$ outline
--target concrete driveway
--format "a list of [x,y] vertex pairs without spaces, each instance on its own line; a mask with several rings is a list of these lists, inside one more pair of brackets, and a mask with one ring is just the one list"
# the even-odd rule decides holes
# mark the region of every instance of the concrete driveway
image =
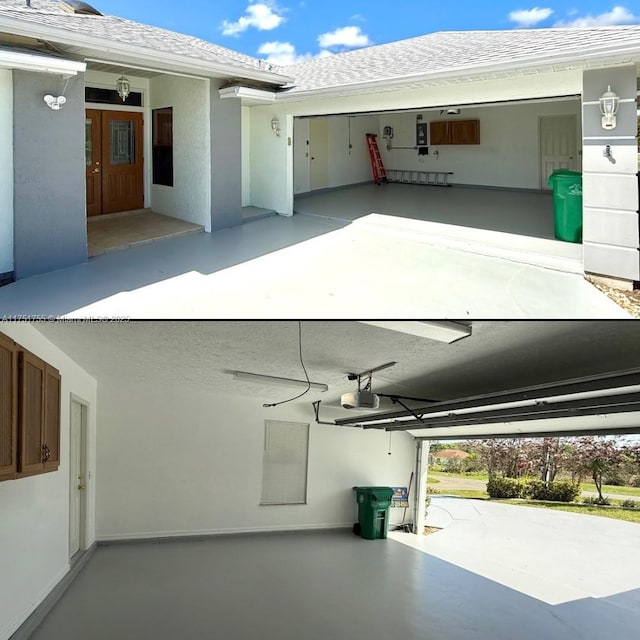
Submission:
[[[484,598],[480,589],[475,596],[459,601],[459,615],[475,628],[474,638],[529,637],[529,630],[513,629],[510,637],[505,630],[501,615],[517,620],[530,615],[532,606],[538,607],[535,632],[539,638],[594,638],[636,639],[640,622],[640,525],[601,517],[457,498],[434,496],[428,512],[427,525],[445,527],[439,532],[422,537],[392,532],[391,538],[490,581],[485,588],[490,591],[492,583],[507,587],[494,611],[480,610],[477,604]],[[448,589],[462,598],[469,586],[462,584],[433,584],[433,589]]]
[[338,221],[296,214],[293,218],[273,217],[223,231],[167,240],[93,258],[88,263],[20,281],[0,289],[0,317],[37,316],[159,318],[426,318],[626,318],[630,316],[580,275],[429,244],[405,231],[394,233],[387,224]]

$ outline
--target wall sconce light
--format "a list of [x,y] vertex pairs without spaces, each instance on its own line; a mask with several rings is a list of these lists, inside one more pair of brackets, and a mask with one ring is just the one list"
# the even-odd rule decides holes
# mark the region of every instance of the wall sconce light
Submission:
[[615,129],[616,125],[616,115],[618,111],[620,97],[612,91],[610,84],[606,90],[602,95],[599,100],[600,109],[602,114],[602,127],[607,130]]
[[116,87],[118,94],[122,99],[124,103],[129,95],[130,95],[131,91],[130,81],[123,75],[117,80]]
[[274,133],[278,136],[280,136],[281,132],[280,125],[278,118],[274,116],[272,120],[271,121],[271,127]]
[[49,94],[44,96],[44,101],[50,109],[55,111],[60,110],[67,100],[65,96],[54,96]]

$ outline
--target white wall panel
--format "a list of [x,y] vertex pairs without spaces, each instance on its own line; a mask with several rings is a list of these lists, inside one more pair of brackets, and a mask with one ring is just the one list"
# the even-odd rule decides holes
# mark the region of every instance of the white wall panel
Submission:
[[[151,389],[142,381],[101,381],[100,428],[98,506],[98,539],[110,539],[324,527],[349,525],[356,521],[356,505],[352,487],[358,485],[407,486],[414,462],[415,450],[413,439],[405,434],[393,434],[392,455],[388,455],[389,434],[382,432],[314,424],[311,403],[284,405],[269,410],[261,407],[266,398],[236,397],[192,393],[177,382],[175,389]],[[310,423],[307,505],[260,506],[263,472],[264,420]],[[284,398],[282,390],[274,389],[273,399]],[[392,512],[394,519],[402,518],[402,509]]]

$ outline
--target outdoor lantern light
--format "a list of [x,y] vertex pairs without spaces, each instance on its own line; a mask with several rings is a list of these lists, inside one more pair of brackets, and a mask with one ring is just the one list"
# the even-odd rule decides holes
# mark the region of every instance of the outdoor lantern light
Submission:
[[602,95],[599,100],[600,109],[602,114],[602,127],[608,130],[616,128],[616,116],[619,105],[619,96],[612,91],[610,84],[606,90]]
[[117,90],[118,95],[122,98],[123,102],[125,102],[131,91],[130,82],[124,75],[118,79],[116,84]]
[[274,133],[278,136],[280,136],[281,132],[280,125],[278,118],[274,116],[271,122],[271,127]]

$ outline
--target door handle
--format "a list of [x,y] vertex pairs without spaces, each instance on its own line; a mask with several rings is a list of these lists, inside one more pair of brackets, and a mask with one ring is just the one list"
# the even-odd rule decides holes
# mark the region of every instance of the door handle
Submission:
[[86,488],[86,486],[84,485],[78,485],[78,490],[85,490]]
[[99,169],[96,169],[92,172],[95,174],[101,173],[100,172],[100,170]]

